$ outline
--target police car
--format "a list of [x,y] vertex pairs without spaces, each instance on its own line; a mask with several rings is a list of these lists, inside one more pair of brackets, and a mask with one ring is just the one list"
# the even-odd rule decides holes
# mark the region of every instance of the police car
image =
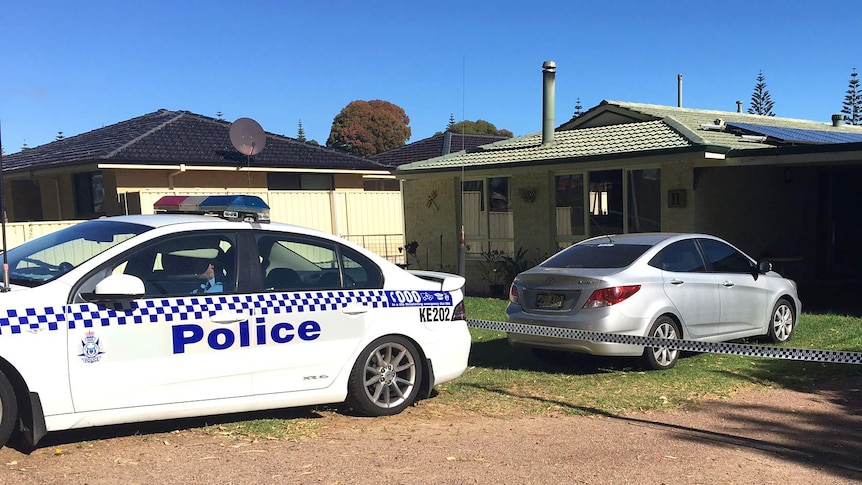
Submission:
[[157,202],[157,214],[111,217],[83,222],[12,248],[3,256],[8,265],[0,298],[0,447],[14,436],[26,445],[35,445],[47,432],[110,424],[342,402],[364,415],[397,414],[419,398],[429,396],[435,385],[457,378],[465,370],[471,343],[463,306],[463,277],[439,272],[407,271],[352,243],[311,229],[269,222],[269,208],[259,198],[246,196],[168,197]]

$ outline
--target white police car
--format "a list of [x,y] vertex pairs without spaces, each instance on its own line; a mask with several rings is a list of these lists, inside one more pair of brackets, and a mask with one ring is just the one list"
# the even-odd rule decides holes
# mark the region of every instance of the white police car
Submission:
[[444,273],[404,270],[366,250],[334,236],[300,227],[268,222],[268,208],[259,198],[243,196],[209,197],[165,197],[158,202],[157,211],[199,213],[122,216],[87,221],[28,242],[5,253],[9,269],[0,300],[0,446],[15,432],[24,445],[34,445],[46,432],[119,423],[318,404],[346,402],[357,412],[368,415],[390,415],[401,411],[419,397],[427,397],[434,386],[463,374],[471,345],[463,306],[463,277]]

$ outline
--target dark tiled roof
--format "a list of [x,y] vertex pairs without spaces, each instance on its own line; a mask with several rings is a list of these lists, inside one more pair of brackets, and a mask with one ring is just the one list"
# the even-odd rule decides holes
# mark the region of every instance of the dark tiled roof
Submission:
[[392,167],[396,167],[405,164],[437,157],[506,139],[508,137],[492,135],[461,134],[446,132],[378,154],[368,157]]
[[[4,171],[30,170],[96,162],[124,164],[180,164],[214,166],[227,166],[246,165],[249,161],[232,146],[229,135],[230,123],[184,111],[162,110],[9,155],[3,158]],[[263,151],[251,158],[251,166],[263,167],[358,170],[385,170],[389,168],[373,160],[301,142],[288,137],[267,133],[266,145]]]

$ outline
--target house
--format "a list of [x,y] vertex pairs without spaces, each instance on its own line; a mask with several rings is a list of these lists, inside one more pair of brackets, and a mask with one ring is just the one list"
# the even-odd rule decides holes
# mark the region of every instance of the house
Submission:
[[[862,276],[862,253],[855,248],[862,235],[855,201],[857,188],[862,185],[862,127],[843,125],[839,114],[829,123],[727,112],[614,101],[605,101],[553,130],[553,105],[541,133],[509,139],[398,167],[396,174],[403,182],[406,239],[417,241],[429,266],[458,271],[463,263],[471,293],[487,293],[488,283],[481,278],[484,253],[495,251],[536,262],[568,245],[595,235],[647,231],[704,232],[724,237],[755,258],[771,260],[777,270],[803,284],[847,281]],[[546,83],[545,99],[553,99],[553,83]],[[459,258],[461,237],[466,245],[466,257]],[[434,194],[434,206],[426,202]]]
[[421,161],[446,155],[455,152],[472,149],[478,146],[488,144],[509,138],[504,136],[453,133],[448,131],[443,133],[439,133],[427,138],[384,152],[368,157],[391,167],[395,167],[409,163]]
[[198,195],[234,193],[254,193],[263,197],[272,206],[272,220],[304,225],[349,238],[381,254],[398,254],[397,248],[403,245],[403,221],[400,190],[388,190],[385,180],[392,181],[391,168],[373,160],[306,143],[281,135],[266,133],[265,149],[248,158],[233,147],[230,137],[231,123],[185,111],[161,110],[9,155],[3,157],[4,194],[9,221],[50,221],[87,219],[107,215],[153,213],[153,201],[166,194]]

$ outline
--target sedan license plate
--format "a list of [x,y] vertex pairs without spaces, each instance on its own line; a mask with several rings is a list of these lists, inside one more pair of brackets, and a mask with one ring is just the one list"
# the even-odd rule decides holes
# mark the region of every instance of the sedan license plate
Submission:
[[561,309],[564,301],[564,296],[560,294],[546,293],[539,293],[536,298],[536,307],[544,309]]

